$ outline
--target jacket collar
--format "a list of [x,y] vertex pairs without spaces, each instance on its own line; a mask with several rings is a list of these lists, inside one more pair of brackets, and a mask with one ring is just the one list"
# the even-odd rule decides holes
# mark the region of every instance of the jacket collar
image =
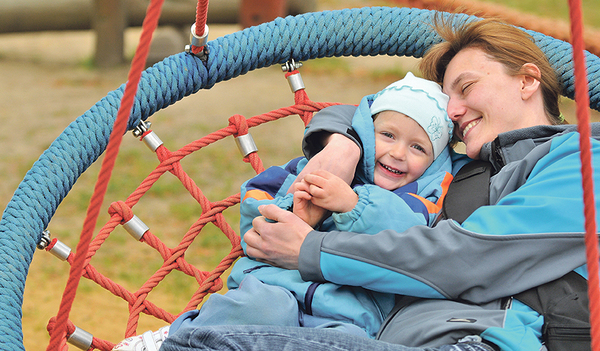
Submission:
[[[491,162],[496,172],[510,162],[517,161],[521,159],[537,146],[549,141],[553,138],[568,133],[577,132],[577,125],[572,125],[552,125],[551,126],[543,125],[514,130],[500,134],[494,141],[484,144],[480,152],[480,159]],[[595,123],[591,123],[591,134],[593,138],[600,140],[600,122]]]

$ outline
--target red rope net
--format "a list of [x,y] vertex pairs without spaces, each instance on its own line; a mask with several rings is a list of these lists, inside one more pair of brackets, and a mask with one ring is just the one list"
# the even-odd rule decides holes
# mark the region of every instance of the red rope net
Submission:
[[[129,307],[129,315],[126,328],[125,337],[136,335],[140,314],[150,315],[171,324],[177,316],[155,305],[147,299],[151,291],[169,274],[174,271],[179,271],[195,279],[198,284],[198,288],[181,313],[197,308],[207,294],[218,292],[223,286],[221,275],[243,254],[240,244],[240,237],[223,216],[223,210],[240,203],[240,193],[235,194],[219,201],[211,202],[184,169],[180,161],[185,157],[217,141],[230,136],[237,137],[248,135],[251,128],[292,115],[298,115],[306,125],[312,117],[313,112],[337,103],[322,103],[311,101],[303,88],[295,92],[295,104],[246,119],[240,115],[230,117],[228,126],[196,140],[176,151],[169,151],[165,145],[158,146],[155,151],[160,163],[125,201],[112,202],[109,209],[110,219],[100,230],[97,236],[92,240],[86,253],[82,276],[93,281],[103,288],[126,301]],[[161,177],[168,173],[174,175],[181,183],[192,197],[202,208],[201,215],[193,224],[175,247],[169,247],[148,229],[139,240],[159,253],[164,263],[137,291],[130,291],[99,272],[90,263],[92,258],[117,227],[127,223],[134,217],[133,208]],[[185,259],[186,251],[208,223],[214,223],[231,243],[231,250],[212,271],[201,271]],[[257,152],[253,152],[243,158],[258,174],[264,170],[263,163]],[[115,345],[108,341],[94,338],[90,349],[110,350]],[[57,318],[52,318],[48,324],[48,331],[53,335],[58,325]],[[71,335],[76,329],[70,320],[64,322],[67,328],[67,335]],[[74,265],[74,255],[70,254],[67,259],[68,264]],[[141,135],[141,141],[152,133],[150,129]],[[46,250],[52,250],[54,244],[50,244]],[[285,75],[299,74],[297,70]]]

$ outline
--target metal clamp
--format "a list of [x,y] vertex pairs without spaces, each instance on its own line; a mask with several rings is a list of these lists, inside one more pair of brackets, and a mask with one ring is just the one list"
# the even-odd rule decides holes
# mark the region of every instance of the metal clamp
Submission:
[[151,122],[149,121],[140,121],[140,123],[132,130],[132,134],[137,138],[141,137],[141,136],[149,130],[151,126]]
[[37,244],[37,248],[41,250],[45,250],[48,245],[50,244],[51,240],[51,236],[50,231],[46,229],[42,232],[42,236],[39,243]]
[[254,152],[258,151],[258,149],[251,134],[247,133],[249,134],[241,135],[235,138],[236,143],[240,152],[242,153],[243,157],[245,157]]
[[142,140],[147,146],[151,151],[155,152],[157,148],[163,145],[163,141],[152,131],[148,132],[152,122],[146,121],[140,121],[140,124],[136,128],[132,130],[132,134],[136,137],[141,137],[143,136]]
[[[300,73],[294,73],[296,74],[291,74],[287,77],[292,93],[294,93],[299,90],[306,89],[304,84]],[[297,62],[293,59],[291,59],[281,66],[282,71],[290,73],[296,70],[302,66],[302,62]]]
[[285,72],[291,72],[298,69],[303,65],[301,62],[297,61],[296,62],[293,58],[289,60],[286,63],[281,66],[282,71]]
[[196,34],[196,24],[194,23],[191,28],[190,40],[191,44],[185,46],[185,52],[190,53],[188,54],[193,54],[192,50],[192,46],[197,47],[202,47],[204,50],[196,55],[203,61],[206,62],[209,51],[207,45],[208,40],[209,28],[205,23],[204,33],[201,37]]
[[76,326],[74,332],[68,337],[67,341],[71,344],[83,350],[89,350],[92,344],[93,340],[93,335],[90,333]]
[[123,224],[123,226],[129,234],[137,240],[140,241],[145,233],[149,230],[149,227],[134,214],[130,220]]

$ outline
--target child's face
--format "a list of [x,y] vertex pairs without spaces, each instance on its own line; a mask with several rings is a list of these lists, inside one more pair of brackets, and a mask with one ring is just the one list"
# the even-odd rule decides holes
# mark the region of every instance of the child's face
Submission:
[[428,136],[421,126],[411,118],[399,112],[386,110],[379,113],[374,121],[375,135],[376,162],[374,173],[374,184],[388,190],[394,190],[409,183],[414,181],[421,176],[434,160],[432,144]]

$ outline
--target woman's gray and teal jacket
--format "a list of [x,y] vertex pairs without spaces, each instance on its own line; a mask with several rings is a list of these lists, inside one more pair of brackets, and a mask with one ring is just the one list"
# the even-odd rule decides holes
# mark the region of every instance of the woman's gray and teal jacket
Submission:
[[[359,196],[359,201],[353,210],[345,213],[334,213],[320,226],[319,230],[342,230],[372,234],[388,229],[403,231],[414,225],[428,225],[433,223],[451,179],[452,163],[448,147],[443,152],[419,179],[392,192],[373,185],[373,173],[375,161],[374,129],[369,107],[371,95],[364,98],[359,106],[343,106],[332,110],[335,114],[339,110],[355,116],[353,128],[364,147],[364,156],[355,180],[354,189]],[[322,281],[316,282],[302,279],[298,271],[292,271],[278,268],[244,257],[237,261],[228,279],[228,289],[235,289],[249,273],[265,283],[286,288],[295,295],[303,312],[315,316],[356,325],[364,329],[372,339],[377,335],[382,323],[394,306],[395,294],[374,292],[363,288],[358,284],[334,284]],[[308,161],[302,156],[280,167],[271,167],[243,184],[241,188],[241,210],[240,231],[242,235],[251,228],[253,219],[259,215],[258,205],[275,204],[284,209],[291,209],[293,194],[288,194],[288,189]],[[368,279],[369,272],[361,272],[361,279]],[[330,109],[326,109],[316,115],[323,114],[326,119]]]
[[[302,245],[299,260],[299,270],[303,279],[366,287],[375,291],[397,294],[397,305],[384,324],[377,338],[392,343],[421,347],[451,344],[468,335],[478,335],[500,347],[504,351],[529,351],[542,349],[541,332],[543,317],[511,296],[561,277],[572,270],[587,278],[584,230],[583,196],[578,132],[575,125],[538,126],[500,134],[493,142],[485,144],[480,153],[480,159],[490,161],[498,172],[490,180],[490,206],[479,207],[460,225],[452,220],[442,220],[435,227],[416,226],[404,231],[385,230],[372,236],[342,231],[312,231]],[[356,140],[350,129],[349,115],[342,113],[330,113],[338,118],[321,119],[316,114],[305,134],[305,144],[311,146],[310,138],[322,132],[342,133]],[[592,153],[595,185],[600,183],[600,124],[592,123]],[[455,172],[464,164],[465,155],[453,154]],[[600,208],[600,186],[595,186],[596,209]],[[309,157],[319,150],[308,147],[305,151]],[[600,221],[598,211],[596,221]]]

